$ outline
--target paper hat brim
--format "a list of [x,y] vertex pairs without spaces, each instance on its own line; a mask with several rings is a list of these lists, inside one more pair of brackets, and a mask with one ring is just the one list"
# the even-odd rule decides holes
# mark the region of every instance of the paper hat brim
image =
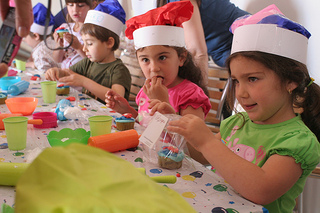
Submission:
[[274,24],[253,24],[251,25],[245,25],[237,28],[234,32],[231,54],[238,52],[247,51],[259,51],[277,55],[293,59],[306,65],[307,59],[307,55],[308,39],[303,35],[287,29],[281,28]]
[[124,26],[124,25],[120,20],[113,16],[103,12],[95,10],[89,10],[86,16],[84,23],[88,23],[97,25],[107,29],[115,33],[119,36],[120,36],[122,30]]
[[151,46],[156,45],[166,45],[170,46],[185,47],[184,32],[183,28],[179,27],[162,25],[155,25],[153,26],[149,26],[141,28],[138,29],[133,32],[133,37],[134,41],[135,49],[139,49],[143,47]]
[[[34,22],[31,26],[30,31],[34,33],[38,33],[40,35],[44,35],[45,30],[45,26],[40,25],[35,23]],[[48,26],[47,28],[46,35],[48,35],[52,33],[53,25],[52,26]]]

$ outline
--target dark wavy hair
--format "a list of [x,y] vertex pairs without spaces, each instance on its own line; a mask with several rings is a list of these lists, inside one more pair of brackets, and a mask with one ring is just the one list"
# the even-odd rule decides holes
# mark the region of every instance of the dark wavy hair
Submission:
[[[283,84],[287,82],[295,82],[298,86],[292,92],[291,99],[292,97],[293,106],[296,112],[300,113],[302,119],[305,124],[316,136],[320,143],[320,87],[316,83],[312,83],[312,80],[308,72],[306,65],[292,59],[272,54],[256,51],[248,51],[246,52],[240,52],[232,54],[227,60],[226,63],[230,75],[230,64],[231,60],[239,56],[245,57],[252,60],[256,61],[262,64],[269,69],[273,70]],[[228,100],[229,105],[230,109],[234,109],[235,91],[234,85],[231,85],[231,89],[229,89]]]
[[[178,57],[185,57],[186,60],[185,61],[183,65],[184,66],[179,67],[178,76],[184,79],[186,79],[196,84],[203,90],[205,94],[209,97],[208,89],[207,88],[204,83],[204,80],[199,67],[194,64],[193,58],[191,54],[186,48],[182,47],[176,47],[168,46],[166,47],[171,47],[177,51]],[[186,55],[186,57],[184,53],[188,53]]]
[[110,30],[100,26],[88,23],[86,23],[81,27],[80,32],[81,35],[86,34],[95,37],[102,42],[106,42],[108,41],[110,37],[114,38],[114,44],[111,50],[114,51],[118,49],[120,44],[120,39],[118,35]]

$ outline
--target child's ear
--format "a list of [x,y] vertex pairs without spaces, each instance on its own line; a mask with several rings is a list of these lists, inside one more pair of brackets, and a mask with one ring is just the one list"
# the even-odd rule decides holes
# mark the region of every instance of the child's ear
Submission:
[[298,87],[298,83],[296,82],[290,81],[288,82],[286,87],[287,91],[292,91]]
[[34,36],[35,40],[39,41],[40,39],[40,35],[38,33],[34,33]]
[[182,67],[184,64],[187,58],[187,56],[188,52],[186,51],[184,51],[184,52],[180,54],[179,58],[180,62],[179,66]]
[[114,38],[113,37],[109,37],[108,41],[107,42],[108,47],[111,48],[114,46],[115,42]]

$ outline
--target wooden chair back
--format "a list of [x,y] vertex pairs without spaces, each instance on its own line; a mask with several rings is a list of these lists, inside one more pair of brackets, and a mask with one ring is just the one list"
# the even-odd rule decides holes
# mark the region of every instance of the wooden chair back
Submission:
[[219,132],[219,128],[222,117],[222,112],[224,104],[226,100],[227,90],[229,84],[228,79],[229,75],[227,70],[225,68],[215,67],[209,67],[208,74],[208,86],[207,86],[209,93],[210,102],[212,107],[205,120],[206,123],[210,130],[215,133]]
[[131,85],[130,93],[129,98],[129,102],[130,106],[131,106],[137,110],[139,108],[138,107],[135,101],[136,96],[144,84],[145,80],[146,80],[141,69],[137,60],[135,56],[125,55],[127,54],[122,54],[120,57],[120,58],[126,66],[128,69],[131,75],[132,80]]

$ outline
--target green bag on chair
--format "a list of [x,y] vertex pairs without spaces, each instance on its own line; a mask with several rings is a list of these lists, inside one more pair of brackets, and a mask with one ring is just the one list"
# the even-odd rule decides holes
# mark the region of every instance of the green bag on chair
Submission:
[[155,182],[145,175],[140,172],[130,163],[112,154],[97,148],[75,143],[65,147],[46,148],[33,162],[22,175],[17,184],[16,189],[15,213],[106,213],[110,212],[114,213],[175,212],[196,212],[178,193]]

